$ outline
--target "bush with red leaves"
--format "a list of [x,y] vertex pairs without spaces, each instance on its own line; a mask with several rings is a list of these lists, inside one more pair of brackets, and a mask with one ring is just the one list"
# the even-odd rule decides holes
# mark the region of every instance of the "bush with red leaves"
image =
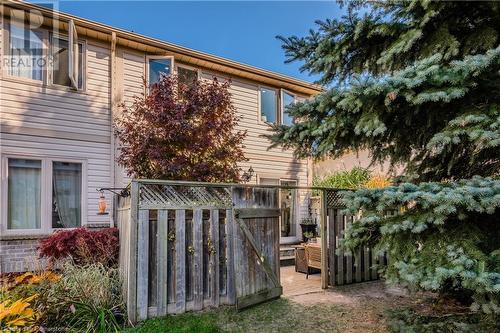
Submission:
[[59,259],[70,258],[78,265],[86,265],[94,263],[100,263],[108,267],[114,267],[118,264],[119,246],[119,234],[117,228],[108,228],[95,231],[82,227],[77,229],[57,231],[46,239],[40,241],[39,249],[40,257],[48,258],[52,265]]

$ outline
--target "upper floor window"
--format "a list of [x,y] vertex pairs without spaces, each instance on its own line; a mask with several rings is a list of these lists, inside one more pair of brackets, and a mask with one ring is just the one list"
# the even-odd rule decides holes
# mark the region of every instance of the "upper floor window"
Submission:
[[188,86],[192,84],[194,82],[198,80],[198,72],[196,69],[182,66],[177,66],[177,71],[178,81],[179,83],[184,84]]
[[50,34],[48,30],[34,29],[21,20],[12,20],[6,24],[4,44],[8,54],[8,59],[4,59],[3,63],[5,74],[10,76],[38,81],[47,84],[70,87],[80,91],[84,87],[85,49],[85,44],[79,41],[73,21],[69,20],[67,37],[58,35]]
[[[51,35],[51,57],[52,61],[51,72],[52,84],[70,87],[78,89],[83,89],[83,43],[80,42],[72,46],[75,51],[73,57],[69,54],[71,51],[69,47],[69,42],[68,38]],[[76,67],[74,73],[71,68],[72,66]],[[69,65],[71,60],[74,65]]]
[[148,61],[148,81],[150,85],[159,82],[161,75],[167,75],[171,74],[172,70],[173,62],[173,57],[151,57]]
[[265,122],[276,124],[278,120],[277,107],[277,94],[276,90],[268,88],[260,88],[260,112],[261,120]]
[[282,90],[282,119],[282,124],[287,125],[289,126],[293,124],[293,117],[288,113],[287,108],[289,106],[295,103],[296,99],[294,95],[289,93],[286,91]]
[[43,69],[45,62],[43,51],[44,47],[44,36],[42,31],[34,30],[30,30],[28,25],[24,24],[20,22],[13,21],[8,25],[7,34],[9,57],[4,65],[6,66],[9,75],[19,77],[35,80],[42,81]]

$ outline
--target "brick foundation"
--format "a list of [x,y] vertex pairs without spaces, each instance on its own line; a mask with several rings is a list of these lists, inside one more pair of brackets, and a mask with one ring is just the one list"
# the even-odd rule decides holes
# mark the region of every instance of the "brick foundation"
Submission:
[[37,250],[39,239],[18,239],[14,240],[0,240],[0,273],[19,272],[43,269],[46,265],[46,260],[39,259]]
[[[37,247],[41,238],[39,237],[17,237],[19,238],[7,239],[0,239],[0,273],[21,272],[44,269],[47,264],[47,259],[40,259],[38,253]],[[109,224],[100,223],[102,224],[98,224],[86,225],[90,229],[97,230],[109,227]]]

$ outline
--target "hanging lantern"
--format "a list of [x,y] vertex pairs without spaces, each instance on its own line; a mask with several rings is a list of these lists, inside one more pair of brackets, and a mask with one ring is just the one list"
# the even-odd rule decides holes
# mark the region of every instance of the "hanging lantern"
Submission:
[[108,213],[106,212],[107,206],[107,204],[106,199],[104,195],[104,191],[100,191],[100,196],[98,202],[98,215],[107,215]]

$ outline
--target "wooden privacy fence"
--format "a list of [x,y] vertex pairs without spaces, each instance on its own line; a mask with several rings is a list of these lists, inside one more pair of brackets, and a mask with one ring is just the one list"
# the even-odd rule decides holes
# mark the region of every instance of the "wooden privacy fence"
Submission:
[[[166,314],[201,310],[209,306],[236,305],[240,309],[281,296],[279,247],[280,235],[280,208],[279,191],[283,186],[220,184],[145,180],[133,180],[129,198],[120,197],[117,206],[117,222],[120,232],[120,269],[123,281],[123,294],[126,300],[128,317],[132,322]],[[377,266],[386,263],[385,257],[376,254],[369,248],[362,249],[353,255],[343,251],[340,246],[346,227],[357,218],[345,213],[340,193],[337,189],[285,187],[289,190],[320,191],[320,214],[322,288],[333,286],[378,279]]]
[[170,313],[180,313],[190,310],[200,310],[208,306],[218,306],[222,304],[235,305],[240,309],[281,295],[282,291],[279,281],[279,212],[277,188],[244,187],[160,181],[132,181],[130,198],[120,198],[117,206],[117,217],[120,234],[120,269],[123,280],[123,291],[127,305],[128,318],[133,322]]
[[329,273],[328,274],[328,284],[332,286],[362,282],[379,279],[378,267],[388,264],[385,254],[378,254],[368,247],[359,250],[353,254],[343,250],[340,245],[344,236],[344,232],[350,223],[353,222],[360,217],[349,214],[344,211],[345,207],[341,197],[341,191],[335,190],[325,190],[324,196],[325,200],[324,210],[327,212],[328,258]]

